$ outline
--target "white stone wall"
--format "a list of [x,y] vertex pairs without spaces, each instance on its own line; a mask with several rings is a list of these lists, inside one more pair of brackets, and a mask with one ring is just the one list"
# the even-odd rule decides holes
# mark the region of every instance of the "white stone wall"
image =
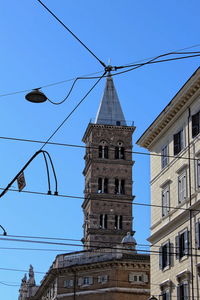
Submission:
[[[200,210],[200,191],[197,186],[196,160],[200,155],[200,134],[193,139],[192,137],[191,118],[190,116],[189,121],[190,149],[190,154],[191,160],[178,158],[170,157],[168,164],[163,170],[161,166],[161,157],[155,156],[151,156],[151,204],[154,205],[162,206],[162,191],[164,186],[169,185],[170,203],[170,208],[167,216],[162,217],[162,208],[152,206],[151,213],[151,235],[150,240],[153,245],[151,249],[152,250],[151,259],[151,295],[161,295],[161,289],[162,283],[166,282],[163,287],[168,285],[170,279],[171,285],[171,299],[176,299],[177,293],[176,288],[178,283],[185,277],[188,270],[191,274],[189,278],[190,286],[190,296],[192,295],[191,286],[191,276],[193,276],[193,284],[194,299],[199,299],[198,290],[200,283],[197,274],[197,266],[200,261],[200,250],[196,250],[195,235],[195,223],[200,216],[200,212],[194,210],[191,223],[189,217],[189,211],[181,210],[194,206],[195,210]],[[164,145],[168,144],[169,148],[169,156],[174,156],[173,146],[174,148],[173,137],[179,130],[183,129],[185,142],[185,148],[177,155],[183,157],[188,158],[188,120],[189,110],[187,108],[182,112],[180,111],[167,128],[164,129],[155,140],[150,153],[161,155],[161,150]],[[159,247],[168,240],[175,246],[175,237],[186,228],[192,232],[192,246],[190,243],[190,248],[192,248],[192,261],[190,255],[184,257],[179,261],[175,255],[175,248],[172,249],[172,255],[173,261],[170,267],[163,270],[159,270]],[[187,196],[183,202],[179,203],[178,190],[178,178],[184,170],[186,172]],[[190,111],[192,115],[200,111],[200,97],[195,98],[190,106]],[[178,277],[176,276],[185,271],[184,273]]]

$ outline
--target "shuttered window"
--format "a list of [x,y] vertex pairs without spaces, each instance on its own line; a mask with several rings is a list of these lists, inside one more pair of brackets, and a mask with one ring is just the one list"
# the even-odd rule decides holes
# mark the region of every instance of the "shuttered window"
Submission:
[[170,241],[168,241],[162,245],[159,249],[159,266],[161,270],[163,270],[167,267],[171,265],[171,246]]
[[189,253],[189,232],[187,228],[185,231],[178,234],[175,239],[176,245],[176,259],[180,259],[179,260],[183,257],[188,255]]
[[161,165],[162,169],[166,167],[168,163],[169,159],[168,154],[168,145],[166,145],[162,148],[161,153]]
[[186,175],[186,171],[184,171],[178,178],[178,199],[179,203],[183,202],[186,199],[187,195],[187,184]]
[[196,114],[192,116],[192,136],[193,138],[199,134],[200,130],[200,114],[199,112],[197,113]]
[[162,216],[164,216],[168,215],[170,203],[170,197],[169,190],[169,186],[166,186],[162,191]]
[[184,138],[183,129],[178,132],[179,133],[174,134],[174,155],[177,155],[184,147]]

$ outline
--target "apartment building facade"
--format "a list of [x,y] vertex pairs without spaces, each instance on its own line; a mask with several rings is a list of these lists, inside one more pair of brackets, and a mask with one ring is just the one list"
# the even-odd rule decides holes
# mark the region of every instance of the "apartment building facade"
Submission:
[[139,139],[136,143],[149,150],[151,155],[151,235],[149,239],[151,243],[151,295],[164,300],[175,299],[179,300],[200,299],[199,289],[200,281],[200,169],[200,67],[195,72]]

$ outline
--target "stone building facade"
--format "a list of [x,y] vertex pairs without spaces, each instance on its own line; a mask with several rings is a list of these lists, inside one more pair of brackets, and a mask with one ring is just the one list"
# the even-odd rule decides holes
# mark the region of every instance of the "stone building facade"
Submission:
[[86,145],[85,166],[83,173],[85,177],[85,183],[84,200],[82,206],[84,214],[84,236],[82,240],[84,251],[58,255],[39,286],[29,284],[30,279],[22,278],[19,300],[73,300],[77,299],[86,300],[147,300],[150,293],[150,268],[149,255],[137,253],[136,248],[136,242],[133,236],[132,223],[132,203],[133,199],[132,190],[132,135],[136,127],[127,125],[121,107],[114,85],[112,76],[106,78],[106,84],[104,92],[96,118],[95,123],[89,123],[83,138]]
[[151,268],[151,293],[162,299],[178,299],[176,300],[200,299],[199,288],[200,280],[199,276],[200,272],[200,163],[200,141],[199,137],[200,129],[200,67],[185,84],[140,138],[137,143],[141,146],[149,150],[152,155],[151,158],[151,204],[153,204],[151,212],[151,235],[149,239],[152,245]]

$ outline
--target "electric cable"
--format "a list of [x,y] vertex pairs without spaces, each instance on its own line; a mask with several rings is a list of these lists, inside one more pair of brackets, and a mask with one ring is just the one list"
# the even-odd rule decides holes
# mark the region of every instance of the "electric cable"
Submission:
[[[76,110],[82,103],[92,91],[104,76],[106,73],[105,71],[104,73],[95,83],[90,89],[84,96],[67,116],[54,131],[46,141],[40,149],[41,151],[46,145],[59,130],[65,123]],[[39,0],[38,0],[36,1],[41,1]]]
[[[63,84],[67,82],[69,82],[74,81],[77,77],[72,77],[74,78],[64,80],[51,83],[44,85],[40,85],[40,89],[45,88],[51,87],[56,85]],[[16,91],[8,93],[2,94],[0,94],[0,98],[1,97],[9,96],[22,93],[25,93],[35,89],[36,88],[31,88],[29,89]],[[95,72],[88,74],[83,75],[81,76],[77,76],[80,77],[88,77],[89,80],[90,79],[95,79],[98,77],[94,76],[96,77],[92,76],[94,77],[89,77],[90,76],[98,74],[103,73],[103,71],[98,71],[100,72]]]
[[[114,67],[117,69],[120,69],[130,67],[140,66],[144,64],[144,65],[147,64],[152,63],[156,60],[163,57],[171,55],[180,55],[184,54],[185,55],[189,55],[189,54],[193,56],[185,56],[185,58],[189,57],[189,58],[194,56],[194,58],[197,54],[198,56],[200,55],[200,51],[196,51],[182,52],[174,51],[176,52],[170,52],[158,55],[159,56],[153,57],[149,60],[143,63],[137,64],[133,63],[133,64],[130,63],[126,65],[118,66]],[[175,58],[171,58],[170,60],[179,59],[179,57]],[[161,61],[157,61],[155,62],[159,62]],[[183,58],[182,56],[181,58]]]
[[51,10],[40,0],[36,0],[54,17],[70,34],[88,51],[93,57],[95,57],[96,61],[97,59],[98,61],[104,68],[106,67],[105,63],[100,60],[84,43],[67,27]]
[[[150,207],[163,208],[167,208],[177,210],[189,211],[200,212],[200,210],[196,209],[187,208],[181,207],[169,206],[165,206],[152,204],[135,202],[125,201],[129,199],[126,199],[124,196],[124,200],[117,200],[109,199],[109,200],[111,203],[126,204],[139,206]],[[82,196],[77,196],[62,194],[55,195],[53,194],[49,195],[48,193],[34,191],[22,190],[20,193],[34,194],[39,195],[56,197],[67,198],[76,199],[80,199],[84,200],[85,198]],[[12,192],[17,192],[19,193],[19,190],[15,189],[7,189]],[[106,199],[100,199],[99,197],[98,201],[107,202],[109,201]],[[4,190],[6,189],[1,187],[0,190]],[[113,215],[112,213],[111,215]]]
[[[33,244],[37,244],[52,245],[52,246],[56,245],[78,247],[83,247],[83,245],[81,244],[67,243],[59,242],[55,242],[36,240],[30,240],[11,238],[2,238],[4,237],[0,238],[0,241],[15,242],[29,243]],[[107,250],[126,250],[123,246],[123,245],[120,247],[116,247],[116,245],[112,246],[106,246],[104,245],[100,247],[101,246],[94,245],[90,245],[90,250],[89,252],[93,251],[97,250],[97,251],[102,249]],[[161,252],[156,250],[153,250],[139,249],[137,254],[151,254],[160,255]],[[190,254],[190,251],[187,254],[188,257],[192,256],[193,257],[200,257],[200,254]],[[172,255],[176,256],[177,255],[176,251],[174,252],[170,250],[168,253],[172,256]],[[200,249],[190,247],[188,250],[199,250]],[[179,247],[174,247],[172,248],[176,249]],[[82,252],[88,252],[87,250],[86,250]],[[100,243],[104,244],[103,242]],[[78,251],[81,252],[83,251]]]
[[[139,67],[148,64],[150,64],[164,62],[172,60],[176,60],[180,59],[191,58],[187,56],[186,57],[169,59],[165,60],[155,61],[156,62],[152,61],[151,60],[156,58],[154,57],[149,61],[143,63],[137,64],[139,63],[131,64],[131,65],[135,67],[137,67],[129,70],[124,71],[115,73],[116,74],[112,74],[112,76],[123,74],[123,73],[131,71],[138,68]],[[57,85],[66,83],[67,82],[76,80],[77,77],[69,79],[68,79],[52,83],[44,85],[40,85],[40,89],[45,88]],[[30,89],[21,90],[7,93],[3,94],[0,94],[0,97],[4,97],[22,93],[25,93],[35,89],[36,88],[28,88]],[[95,72],[81,76],[78,77],[83,77],[90,76],[98,74],[103,73],[103,71],[98,71],[100,72]],[[99,76],[88,77],[88,79],[97,79],[101,77]],[[195,57],[200,55],[196,55],[195,56],[191,56],[191,57]],[[147,59],[148,58],[144,59],[141,61],[147,60]],[[127,68],[131,66],[127,65]],[[185,48],[183,49],[187,49],[189,48]],[[163,53],[162,55],[164,55]],[[107,77],[106,75],[105,77]],[[167,53],[166,54],[167,56]]]
[[[106,73],[105,71],[104,73],[95,83],[84,96],[67,116],[53,132],[50,136],[44,143],[41,148],[37,151],[35,153],[23,167],[18,173],[10,182],[7,186],[2,192],[0,195],[0,197],[2,197],[13,183],[17,178],[18,174],[20,174],[40,152],[44,151],[42,150],[45,146],[51,139],[59,130],[65,123],[76,110],[86,98],[92,91],[104,76]],[[57,194],[58,192],[56,191],[55,193]]]
[[[86,146],[82,145],[72,144],[57,142],[48,142],[45,144],[56,146],[70,147],[86,149],[94,149],[98,150],[98,147],[92,146]],[[4,137],[0,136],[0,139],[7,140],[23,142],[28,142],[33,143],[44,144],[45,142],[45,141],[30,139],[19,138],[9,137]],[[143,155],[148,156],[163,157],[163,155],[161,154],[156,153],[152,153],[137,151],[130,151],[125,149],[125,153],[130,154]],[[177,159],[190,160],[195,161],[199,161],[199,159],[197,158],[191,158],[183,156],[175,155],[164,155],[164,157],[172,158]],[[114,152],[116,150],[114,149],[109,149],[110,152]],[[183,149],[187,150],[188,146],[187,146]]]
[[[199,47],[200,47],[200,44],[196,44],[182,48],[176,49],[174,49],[168,52],[169,53],[174,52],[178,52],[194,48]],[[159,55],[153,55],[155,56],[148,57],[141,59],[138,60],[130,63],[126,63],[125,65],[131,65],[136,63],[140,63],[146,61],[146,60],[150,60],[155,57]]]

